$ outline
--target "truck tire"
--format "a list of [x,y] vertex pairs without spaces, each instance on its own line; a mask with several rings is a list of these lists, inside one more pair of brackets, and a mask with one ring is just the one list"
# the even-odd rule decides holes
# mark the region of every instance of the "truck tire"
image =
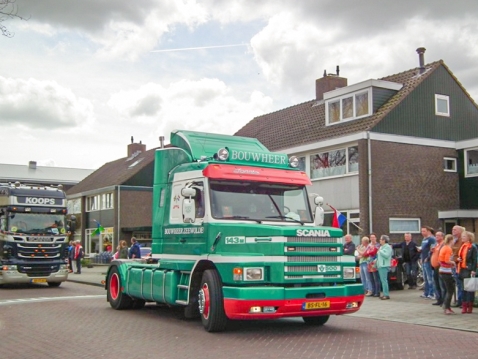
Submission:
[[327,322],[330,316],[329,315],[325,315],[325,316],[304,317],[302,317],[303,321],[308,325],[322,326],[323,325]]
[[121,282],[119,272],[117,267],[112,267],[108,276],[107,289],[107,299],[113,309],[119,310],[132,308],[133,304],[133,299],[121,291]]
[[199,311],[201,314],[201,321],[206,331],[211,332],[219,332],[225,330],[227,323],[227,318],[224,311],[224,307],[221,280],[216,270],[207,270],[203,273],[198,298]]
[[60,286],[62,282],[48,282],[48,285],[51,287],[58,287]]

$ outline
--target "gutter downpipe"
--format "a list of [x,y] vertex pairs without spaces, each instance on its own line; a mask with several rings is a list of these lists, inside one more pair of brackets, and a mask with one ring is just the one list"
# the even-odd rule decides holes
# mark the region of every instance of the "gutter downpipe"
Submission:
[[117,227],[117,236],[118,244],[119,246],[120,238],[120,211],[121,207],[120,192],[120,185],[118,185],[118,202]]
[[369,214],[369,233],[373,233],[372,206],[372,178],[371,157],[371,146],[370,131],[367,131],[367,141],[368,163],[368,184]]

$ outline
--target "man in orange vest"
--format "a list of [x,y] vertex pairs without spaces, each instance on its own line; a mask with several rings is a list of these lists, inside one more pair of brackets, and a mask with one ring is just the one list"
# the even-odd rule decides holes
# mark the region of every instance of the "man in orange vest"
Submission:
[[431,259],[431,264],[434,270],[433,274],[433,278],[435,287],[435,294],[436,302],[432,303],[432,305],[442,305],[445,297],[446,292],[445,285],[443,281],[439,275],[439,267],[440,267],[438,258],[440,250],[444,244],[444,236],[443,232],[437,231],[435,236],[437,243],[431,247],[430,251],[432,252]]

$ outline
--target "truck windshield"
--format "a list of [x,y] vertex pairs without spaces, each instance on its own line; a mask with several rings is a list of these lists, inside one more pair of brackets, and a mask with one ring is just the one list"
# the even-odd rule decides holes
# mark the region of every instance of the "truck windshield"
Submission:
[[16,233],[33,234],[49,234],[58,235],[66,233],[64,215],[60,214],[46,214],[24,213],[10,213],[8,216],[8,231]]
[[211,206],[212,216],[217,219],[242,219],[276,221],[313,222],[305,186],[283,184],[211,180],[209,183],[210,188]]

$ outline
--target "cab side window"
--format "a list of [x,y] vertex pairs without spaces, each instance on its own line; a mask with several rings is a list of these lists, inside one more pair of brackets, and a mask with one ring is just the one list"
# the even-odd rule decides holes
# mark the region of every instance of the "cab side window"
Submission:
[[205,213],[204,193],[204,189],[203,182],[198,182],[192,187],[194,187],[196,191],[195,202],[196,218],[203,218]]

